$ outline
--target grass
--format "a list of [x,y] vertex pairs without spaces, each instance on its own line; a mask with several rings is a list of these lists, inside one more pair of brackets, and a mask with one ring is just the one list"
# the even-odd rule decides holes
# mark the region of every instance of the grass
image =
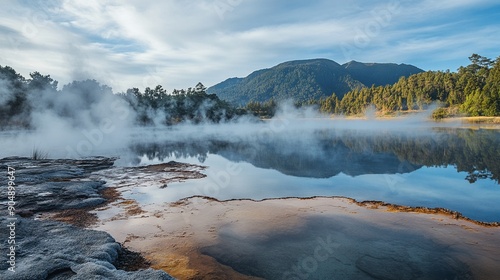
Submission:
[[36,147],[33,147],[32,152],[31,159],[36,160],[40,160],[49,158],[48,157],[48,152],[43,151],[40,149]]
[[500,124],[500,117],[466,117],[462,119],[462,120],[467,123],[478,124]]

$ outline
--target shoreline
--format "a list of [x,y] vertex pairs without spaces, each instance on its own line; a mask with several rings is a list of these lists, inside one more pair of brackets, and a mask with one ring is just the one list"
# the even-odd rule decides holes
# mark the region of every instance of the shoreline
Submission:
[[[173,278],[164,271],[151,269],[148,261],[135,252],[130,251],[119,243],[108,232],[91,230],[87,227],[97,221],[97,217],[89,211],[109,202],[103,196],[105,181],[89,179],[91,173],[111,168],[116,158],[96,157],[72,160],[66,159],[33,159],[22,157],[10,157],[0,159],[0,171],[15,170],[15,174],[10,179],[16,186],[15,197],[9,199],[9,213],[5,209],[1,212],[10,219],[10,232],[1,231],[6,244],[7,234],[16,238],[15,243],[9,242],[12,255],[2,254],[0,268],[10,274],[8,279],[66,279],[74,277],[80,279],[162,279],[169,280]],[[7,200],[7,191],[0,193],[0,200]],[[10,256],[10,262],[3,260]],[[6,266],[10,265],[8,272]]]
[[240,201],[258,202],[269,201],[275,201],[293,199],[301,200],[324,199],[346,199],[357,205],[373,209],[377,209],[379,207],[386,207],[388,211],[409,213],[436,214],[443,215],[452,217],[453,219],[466,221],[480,226],[489,227],[500,227],[500,221],[491,222],[487,222],[473,219],[465,216],[460,212],[440,207],[433,208],[422,206],[409,206],[373,200],[359,201],[353,198],[344,196],[317,196],[301,197],[293,196],[274,198],[252,199],[248,198],[232,199],[220,200],[214,197],[198,195],[192,196],[181,199],[172,204],[182,204],[183,201],[187,200],[200,198],[221,203]]
[[[335,115],[305,118],[296,118],[299,120],[316,120],[349,121],[389,121],[406,120],[414,116],[419,118],[423,123],[433,124],[437,127],[444,124],[449,125],[454,128],[471,129],[491,129],[500,130],[500,117],[461,117],[457,116],[451,117],[445,117],[441,119],[432,119],[430,116],[422,115],[426,111],[421,111],[417,112],[409,112],[398,115],[377,115],[372,117],[368,117],[363,115],[359,116],[353,116]],[[274,118],[266,118],[260,120],[264,122],[271,122]]]
[[[249,270],[250,256],[269,259],[272,263],[291,258],[293,262],[300,261],[300,254],[286,253],[282,259],[265,251],[252,255],[253,241],[276,246],[285,237],[302,236],[306,238],[318,233],[310,227],[333,234],[339,248],[327,259],[339,270],[349,275],[387,277],[386,272],[379,270],[381,259],[388,265],[407,267],[407,275],[434,273],[431,264],[423,259],[416,267],[405,258],[395,261],[393,257],[413,249],[426,256],[450,260],[441,264],[450,273],[463,276],[472,275],[484,278],[500,274],[500,270],[496,265],[500,260],[500,222],[490,223],[472,220],[455,211],[442,208],[410,207],[378,201],[357,201],[352,198],[337,196],[287,197],[280,198],[220,200],[204,196],[191,196],[174,202],[144,205],[139,201],[125,198],[122,194],[126,191],[168,187],[169,183],[204,178],[205,166],[175,162],[135,167],[118,167],[109,165],[112,159],[98,158],[87,160],[32,160],[25,158],[0,159],[8,165],[14,163],[19,166],[19,180],[20,200],[26,202],[18,214],[42,220],[37,225],[59,220],[67,224],[77,224],[79,228],[68,227],[68,235],[84,228],[96,233],[104,232],[110,236],[107,242],[117,242],[124,251],[124,258],[112,261],[119,271],[130,269],[142,273],[156,273],[160,270],[180,279],[250,279],[275,278],[282,275],[260,275]],[[370,248],[376,248],[378,243],[384,244],[378,251],[391,249],[379,257]],[[282,264],[275,271],[289,273],[287,265]],[[445,254],[437,250],[441,248],[455,248]],[[289,247],[281,245],[274,249],[278,253]],[[68,267],[64,273],[78,273]],[[364,237],[358,240],[354,237],[361,233]],[[404,245],[395,247],[393,241]],[[331,238],[326,235],[317,238]]]
[[[489,244],[500,244],[500,231],[498,223],[486,223],[465,218],[453,211],[440,208],[432,209],[417,207],[413,208],[372,201],[358,202],[351,198],[338,197],[282,198],[257,200],[245,199],[235,199],[220,201],[211,197],[193,196],[159,207],[156,211],[122,220],[117,219],[102,223],[96,228],[110,233],[127,247],[142,254],[151,264],[153,268],[164,270],[181,279],[204,279],[201,275],[218,275],[219,279],[260,279],[254,276],[241,274],[203,252],[204,248],[209,248],[217,245],[221,238],[221,234],[230,226],[238,234],[246,238],[253,236],[269,236],[281,232],[293,233],[298,230],[312,217],[322,217],[326,219],[336,216],[343,216],[372,223],[381,228],[392,228],[396,226],[400,229],[411,233],[416,232],[438,234],[439,242],[450,243],[450,236],[460,236],[470,244],[477,243],[478,237],[473,234],[481,234],[485,238],[479,238],[483,242],[489,239]],[[491,263],[473,272],[482,275],[493,275],[498,272]],[[469,253],[476,251],[478,256],[484,255],[485,247],[464,246],[462,250]],[[484,260],[491,258],[500,261],[500,253],[480,258]],[[467,263],[473,261],[466,258]],[[413,228],[406,228],[411,224]],[[465,257],[461,255],[458,259]]]
[[[472,270],[475,275],[494,275],[499,272],[493,264],[486,261],[491,258],[500,262],[500,253],[486,253],[495,246],[500,250],[500,232],[498,224],[485,224],[458,216],[454,212],[443,209],[424,209],[417,207],[411,209],[404,207],[373,201],[359,202],[343,197],[280,198],[259,200],[237,199],[221,201],[210,197],[194,196],[164,205],[153,212],[125,219],[109,220],[98,225],[96,229],[108,231],[125,246],[141,253],[155,269],[161,269],[180,279],[211,279],[207,275],[218,275],[219,279],[260,279],[254,276],[242,274],[223,264],[215,257],[206,254],[206,250],[224,242],[224,235],[228,230],[237,236],[248,238],[264,238],[278,234],[296,234],[301,231],[310,219],[321,218],[325,221],[341,217],[351,225],[370,223],[381,229],[387,229],[425,236],[434,236],[436,242],[454,246],[480,260],[476,261],[459,254],[454,258],[469,264],[473,262]],[[477,266],[485,261],[487,266]]]
[[500,117],[447,117],[442,120],[444,121],[462,121],[462,123],[469,124],[483,124],[500,125]]

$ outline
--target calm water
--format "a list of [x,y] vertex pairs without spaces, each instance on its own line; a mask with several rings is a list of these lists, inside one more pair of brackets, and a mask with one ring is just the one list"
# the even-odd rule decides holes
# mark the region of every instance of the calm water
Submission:
[[460,212],[468,217],[483,221],[500,221],[500,130],[468,129],[456,127],[438,128],[427,122],[417,121],[378,121],[287,120],[273,123],[191,126],[157,129],[138,129],[103,135],[96,135],[93,130],[71,131],[70,135],[54,136],[31,134],[19,134],[16,139],[16,132],[1,132],[0,137],[3,145],[0,156],[29,156],[34,146],[46,152],[53,158],[102,155],[120,157],[116,164],[122,166],[133,166],[165,162],[173,160],[207,166],[207,178],[171,184],[165,189],[142,189],[124,195],[148,204],[153,202],[164,203],[195,195],[211,196],[220,199],[250,198],[255,199],[287,197],[344,196],[360,200],[375,200],[411,206],[443,207]]
[[147,141],[138,141],[128,147],[128,156],[121,159],[117,164],[126,165],[140,165],[174,160],[209,166],[206,172],[208,177],[204,179],[171,184],[165,189],[142,190],[129,195],[143,203],[173,201],[194,195],[204,195],[223,199],[246,198],[256,199],[286,197],[343,196],[360,200],[375,200],[412,206],[443,207],[463,213],[467,217],[483,221],[500,221],[500,186],[498,181],[500,173],[500,133],[495,130],[478,130],[445,128],[420,128],[407,130],[353,130],[347,129],[325,130],[309,130],[303,133],[292,132],[271,134],[260,137],[249,135],[243,137],[205,136],[194,141],[166,139],[158,141],[153,137]]
[[203,248],[202,253],[213,257],[219,262],[229,266],[241,273],[268,279],[315,279],[319,280],[334,279],[395,279],[473,279],[467,264],[460,261],[451,247],[444,244],[440,244],[422,235],[398,230],[384,229],[368,222],[360,222],[353,218],[312,218],[299,231],[251,237],[234,234],[229,226],[222,229],[219,238],[220,242],[215,245]]
[[[123,159],[117,164],[138,165],[165,162],[175,160],[208,166],[207,178],[172,184],[164,189],[147,189],[124,194],[145,204],[173,201],[194,195],[212,196],[221,199],[248,198],[256,199],[286,197],[343,196],[361,200],[376,200],[405,205],[449,208],[481,221],[500,221],[500,160],[500,133],[495,130],[478,130],[451,128],[413,127],[409,129],[390,128],[352,129],[346,127],[341,129],[310,129],[257,135],[251,132],[245,134],[226,132],[201,133],[184,137],[162,139],[163,131],[149,141],[139,140],[128,147],[129,157]],[[355,218],[317,218],[308,219],[307,224],[291,233],[271,232],[265,235],[251,236],[235,234],[230,224],[219,230],[218,244],[200,249],[201,253],[205,254],[243,274],[269,279],[472,279],[482,276],[473,275],[467,260],[474,259],[468,252],[457,252],[448,244],[443,244],[411,229],[399,230],[386,229],[375,224],[360,221]]]
[[[148,129],[134,130],[125,137],[121,135],[104,135],[102,142],[87,146],[83,135],[77,135],[69,143],[52,140],[45,143],[15,140],[15,136],[7,134],[0,135],[10,150],[2,155],[25,155],[22,151],[30,151],[35,143],[50,152],[51,157],[64,157],[69,155],[59,147],[70,147],[78,152],[78,147],[87,147],[90,155],[120,156],[116,166],[134,166],[166,162],[174,160],[207,166],[207,178],[171,184],[166,188],[137,188],[123,193],[124,198],[133,198],[143,205],[159,205],[195,195],[211,196],[222,200],[242,198],[258,199],[287,197],[344,196],[360,200],[375,200],[410,206],[442,207],[461,212],[468,217],[483,221],[500,221],[500,131],[456,128],[439,128],[424,124],[385,122],[324,122],[290,122],[278,123],[214,126],[191,126],[166,129]],[[271,279],[424,279],[472,279],[467,264],[462,263],[450,246],[437,243],[422,234],[388,230],[366,222],[361,223],[354,218],[341,220],[319,218],[310,220],[307,225],[291,234],[278,232],[256,237],[238,236],[229,226],[219,231],[219,244],[201,249],[202,253],[206,254],[244,274]],[[324,259],[314,255],[320,239],[336,243],[331,253]],[[21,143],[28,143],[28,147],[20,147]]]

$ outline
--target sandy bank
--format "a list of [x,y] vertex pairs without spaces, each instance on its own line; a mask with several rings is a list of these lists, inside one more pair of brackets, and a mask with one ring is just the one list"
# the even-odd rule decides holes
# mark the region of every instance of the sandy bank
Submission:
[[[346,276],[385,277],[390,273],[412,279],[418,275],[434,272],[431,266],[439,262],[439,266],[453,272],[456,279],[491,279],[500,274],[500,228],[492,226],[487,227],[462,219],[456,219],[456,215],[437,211],[437,213],[401,212],[410,210],[373,203],[357,203],[350,199],[320,197],[305,199],[298,198],[272,199],[261,201],[243,200],[221,201],[204,197],[192,197],[170,204],[165,204],[153,211],[122,219],[116,218],[102,221],[96,228],[106,231],[129,248],[142,253],[152,264],[152,268],[161,269],[180,279],[253,279],[221,263],[224,258],[232,259],[245,257],[243,253],[239,255],[238,251],[245,251],[246,240],[262,242],[290,236],[298,236],[319,221],[333,235],[338,246],[326,262],[342,263],[337,272]],[[383,243],[391,256],[374,257],[375,253],[369,250]],[[379,266],[398,268],[402,271],[380,271]],[[446,250],[446,255],[442,256],[433,251]],[[276,271],[277,275],[285,275],[291,271]],[[435,255],[439,255],[439,260],[426,260]],[[232,247],[229,237],[238,242]],[[395,260],[394,257],[404,255],[403,259]]]

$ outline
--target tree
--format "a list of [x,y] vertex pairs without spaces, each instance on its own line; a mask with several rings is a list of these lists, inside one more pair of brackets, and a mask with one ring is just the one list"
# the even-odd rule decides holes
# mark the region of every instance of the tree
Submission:
[[470,67],[473,68],[477,68],[475,67],[482,68],[486,68],[488,69],[492,67],[495,63],[494,61],[490,59],[477,54],[472,54],[469,58],[469,59],[474,67]]
[[326,98],[323,98],[319,100],[319,108],[320,112],[328,114],[334,114],[339,112],[339,105],[340,101],[334,92],[332,95]]
[[30,127],[30,121],[31,107],[28,100],[26,79],[12,68],[8,66],[4,67],[0,66],[0,127]]
[[56,92],[57,90],[58,82],[54,80],[49,76],[51,75],[45,75],[45,76],[41,74],[37,71],[30,73],[31,80],[28,80],[29,85],[28,86],[29,90],[33,91],[38,90],[47,90],[52,92]]
[[207,88],[200,82],[195,86],[194,91],[197,93],[205,93]]
[[483,89],[483,93],[485,96],[486,102],[484,110],[485,115],[492,116],[500,116],[500,57],[497,58],[494,66],[491,70],[486,81],[486,83]]

